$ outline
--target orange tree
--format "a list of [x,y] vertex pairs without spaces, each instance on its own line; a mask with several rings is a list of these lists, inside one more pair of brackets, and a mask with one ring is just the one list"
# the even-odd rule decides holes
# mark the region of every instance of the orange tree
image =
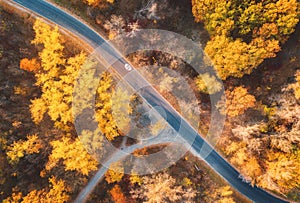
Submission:
[[119,185],[115,185],[110,191],[111,196],[115,203],[125,203],[127,202],[125,197]]
[[247,89],[241,86],[233,89],[232,91],[228,90],[225,91],[226,99],[226,101],[224,105],[224,100],[221,100],[217,105],[218,109],[219,107],[221,111],[221,113],[226,114],[230,117],[234,117],[243,114],[247,109],[255,106],[255,104],[256,100],[254,96],[248,93]]

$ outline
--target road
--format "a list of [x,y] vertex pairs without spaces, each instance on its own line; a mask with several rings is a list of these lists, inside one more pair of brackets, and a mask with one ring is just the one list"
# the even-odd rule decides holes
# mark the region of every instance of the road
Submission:
[[[269,203],[286,202],[268,193],[262,189],[255,186],[253,187],[239,178],[239,172],[237,171],[201,137],[193,127],[184,119],[182,117],[152,86],[148,86],[140,91],[141,96],[152,106],[160,106],[166,111],[166,120],[175,130],[179,131],[180,135],[189,142],[196,136],[193,142],[192,147],[199,157],[205,157],[204,161],[216,172],[220,175],[232,186],[241,193],[254,202],[263,203]],[[95,48],[106,42],[100,35],[78,19],[46,1],[40,0],[10,0],[16,3],[51,21],[60,26],[60,27],[69,31],[93,45]],[[114,70],[122,77],[127,74],[128,71],[123,68],[128,62],[112,47],[108,44],[105,51],[118,59],[113,65]],[[135,89],[139,89],[140,85],[149,84],[135,69],[133,69],[130,77],[126,77],[126,81]],[[207,157],[205,153],[206,150],[211,152]]]

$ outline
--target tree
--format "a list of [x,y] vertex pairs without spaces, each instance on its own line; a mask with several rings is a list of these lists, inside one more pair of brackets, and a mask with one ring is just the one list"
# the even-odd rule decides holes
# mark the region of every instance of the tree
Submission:
[[111,74],[110,74],[106,72],[101,75],[101,78],[99,86],[97,90],[96,105],[96,120],[98,121],[101,132],[105,135],[108,140],[112,140],[119,135],[118,129],[116,121],[113,116],[112,111],[112,82],[113,82]]
[[[36,36],[32,42],[35,44],[41,44],[45,47],[39,54],[42,62],[41,71],[35,74],[37,81],[37,85],[41,87],[42,93],[41,97],[33,100],[31,102],[30,108],[33,120],[37,124],[42,121],[45,113],[47,113],[57,128],[61,129],[67,132],[71,130],[73,121],[72,108],[73,95],[75,80],[82,66],[89,65],[85,54],[81,53],[69,58],[65,58],[63,55],[63,49],[62,40],[57,27],[54,29],[40,21],[36,21],[34,25]],[[119,136],[118,128],[112,114],[112,95],[113,91],[112,84],[113,80],[111,75],[108,73],[104,73],[100,76],[101,78],[100,83],[97,89],[96,108],[96,119],[102,132],[109,140],[113,140],[117,136]],[[87,76],[90,81],[89,84],[93,81],[93,74]],[[80,98],[75,99],[82,99],[83,96],[89,97],[86,94],[92,95],[89,91]],[[121,96],[122,100],[121,102],[126,98]]]
[[243,37],[249,34],[253,34],[253,31],[257,30],[269,23],[275,23],[275,24],[279,32],[274,37],[278,40],[280,40],[294,32],[295,27],[300,19],[298,19],[299,13],[299,3],[295,0],[281,0],[258,2],[249,0],[235,1],[237,0],[224,1],[218,0],[214,1],[202,0],[192,0],[192,11],[196,22],[203,22],[207,29],[211,35],[221,35],[226,34],[227,36],[231,35],[233,30],[236,29],[239,34],[233,37]]
[[118,129],[120,132],[120,134],[125,135],[128,133],[130,125],[130,115],[132,112],[132,110],[130,106],[130,96],[129,94],[124,88],[118,87],[114,92],[111,99],[112,103],[112,115],[113,119],[117,125]]
[[4,200],[4,203],[14,203],[19,202],[24,203],[41,202],[50,203],[54,202],[59,203],[63,203],[69,201],[70,199],[69,194],[68,196],[69,189],[63,180],[58,180],[54,177],[50,177],[52,178],[49,178],[50,187],[46,189],[37,190],[33,190],[23,197],[22,193],[13,193],[12,196]]
[[48,203],[53,202],[62,203],[66,202],[71,199],[67,193],[69,190],[67,186],[63,180],[56,180],[56,178],[54,177],[50,177],[52,178],[49,178],[50,185],[50,189],[48,192],[44,189],[38,191],[34,190],[32,191],[24,197],[22,203],[39,202],[46,202]]
[[258,162],[256,158],[252,155],[250,155],[247,151],[247,149],[244,144],[244,147],[241,147],[237,149],[231,158],[230,161],[239,168],[241,173],[244,177],[245,180],[250,181],[253,186],[256,182],[257,177],[261,175],[262,173],[261,167]]
[[233,91],[228,90],[227,89],[225,93],[226,97],[226,101],[225,103],[219,102],[216,106],[221,109],[221,113],[226,114],[230,117],[234,117],[243,114],[247,109],[255,106],[255,101],[256,101],[255,97],[248,93],[247,89],[241,86],[233,89]]
[[109,183],[120,182],[122,179],[124,175],[124,169],[121,164],[117,162],[112,164],[110,169],[106,172],[105,176],[105,180]]
[[27,71],[32,72],[36,72],[40,69],[40,65],[36,58],[31,59],[25,58],[21,60],[20,63],[20,68]]
[[119,185],[115,185],[110,191],[110,193],[114,202],[117,203],[125,203],[127,202],[125,197]]
[[41,61],[41,71],[35,74],[37,80],[36,85],[40,86],[42,90],[42,96],[33,100],[30,108],[34,122],[39,123],[43,119],[43,115],[47,112],[57,127],[66,127],[67,123],[73,121],[69,118],[71,113],[68,100],[66,101],[72,94],[72,89],[68,88],[73,86],[74,77],[66,81],[62,80],[59,74],[63,71],[62,67],[68,66],[72,66],[71,68],[76,73],[85,59],[85,55],[83,54],[73,57],[76,59],[70,59],[67,63],[63,56],[63,48],[61,37],[57,27],[53,29],[48,25],[38,20],[34,24],[33,28],[36,34],[35,39],[31,42],[34,44],[42,44],[44,48],[42,50],[39,54]]
[[[272,181],[270,185],[270,182],[266,182],[266,179],[261,178],[259,185],[263,187],[272,189],[276,188],[280,192],[285,192],[285,193],[296,187],[299,187],[300,179],[300,160],[299,151],[298,149],[295,153],[283,154],[285,153],[277,152],[272,152],[272,151],[268,153],[268,159],[266,163],[267,165],[267,170],[265,176],[268,176]],[[272,184],[275,184],[276,186],[272,186]]]
[[106,3],[108,3],[113,4],[114,2],[114,0],[83,0],[83,2],[88,4],[90,6],[99,6],[100,3],[102,6]]
[[59,160],[63,160],[63,163],[66,171],[70,170],[72,171],[76,171],[84,175],[88,175],[90,171],[93,171],[97,169],[97,165],[98,165],[97,161],[87,152],[83,146],[83,144],[78,138],[74,141],[73,142],[70,138],[64,137],[60,140],[56,140],[51,142],[50,144],[52,145],[53,149],[49,157],[48,163],[46,165],[46,170],[50,170],[57,165],[57,164]]
[[108,36],[110,40],[112,40],[117,36],[123,34],[125,31],[125,24],[126,26],[124,19],[123,20],[122,16],[112,15],[110,20],[105,21],[104,27],[109,33],[109,35]]
[[297,0],[286,0],[264,1],[263,2],[247,0],[238,1],[234,0],[227,1],[215,0],[217,1],[199,0],[192,0],[192,11],[196,22],[202,22],[211,35],[211,39],[207,44],[205,51],[211,58],[221,79],[225,80],[228,76],[241,77],[246,74],[250,74],[253,70],[267,58],[275,57],[276,53],[280,51],[280,44],[284,43],[290,34],[294,32],[296,26],[299,20],[300,4]]
[[261,41],[255,40],[252,43],[248,44],[244,42],[240,39],[233,40],[233,39],[224,35],[217,35],[210,40],[207,44],[205,48],[205,52],[209,55],[213,63],[219,77],[223,80],[227,79],[230,76],[237,77],[241,77],[246,74],[250,74],[254,68],[255,68],[266,58],[272,57],[274,56],[269,54],[280,50],[278,43],[273,43]]
[[146,203],[153,203],[174,202],[189,202],[194,200],[192,199],[196,196],[196,192],[191,187],[185,188],[181,186],[176,185],[176,180],[165,172],[156,175],[148,176],[143,177],[143,183],[140,188],[131,190],[130,192],[133,198],[138,199]]
[[211,76],[209,73],[205,73],[200,75],[199,75],[195,80],[198,90],[204,93],[209,94],[214,94],[220,91],[222,87],[220,83],[221,82],[218,82],[215,76]]
[[139,185],[143,184],[142,183],[142,178],[140,176],[133,174],[130,175],[130,180],[131,184],[136,184],[137,183]]
[[234,22],[233,22],[235,11],[230,9],[232,9],[232,2],[230,1],[226,1],[218,0],[214,1],[204,0],[192,0],[192,12],[195,18],[196,23],[197,22],[204,22],[205,25],[207,30],[212,34],[225,34],[222,32],[227,32],[229,29],[229,31],[234,28],[233,27]]
[[41,142],[36,134],[34,135],[28,135],[26,141],[21,140],[13,143],[13,144],[8,147],[7,151],[7,155],[9,158],[11,163],[15,163],[19,161],[19,159],[25,156],[25,154],[28,154],[39,153],[39,151],[42,147]]

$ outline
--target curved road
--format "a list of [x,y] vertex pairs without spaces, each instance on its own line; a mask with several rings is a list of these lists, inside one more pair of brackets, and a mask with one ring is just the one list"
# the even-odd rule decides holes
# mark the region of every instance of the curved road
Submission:
[[[254,202],[263,203],[273,203],[286,202],[268,193],[262,189],[255,186],[253,187],[241,179],[238,171],[237,171],[223,158],[193,129],[190,124],[177,113],[174,109],[155,89],[150,86],[148,86],[141,91],[141,96],[152,106],[161,106],[165,111],[167,115],[166,121],[176,130],[179,131],[180,135],[189,142],[196,136],[192,146],[193,150],[197,153],[199,157],[206,157],[204,160],[234,188]],[[109,55],[118,59],[113,65],[114,70],[123,78],[128,72],[124,67],[128,62],[109,44],[96,32],[78,19],[46,1],[40,0],[10,0],[53,22],[63,28],[73,33],[86,41],[95,48],[106,43],[106,49],[104,54]],[[135,89],[139,89],[139,84],[149,84],[134,68],[131,72],[131,77],[126,77],[126,81]],[[205,155],[208,150],[209,155]]]

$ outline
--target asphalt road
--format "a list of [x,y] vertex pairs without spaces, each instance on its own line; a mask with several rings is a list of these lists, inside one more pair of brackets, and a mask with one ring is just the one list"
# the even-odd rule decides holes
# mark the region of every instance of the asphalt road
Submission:
[[[253,187],[241,179],[238,172],[224,159],[196,132],[186,120],[182,118],[166,100],[151,86],[147,86],[140,91],[141,96],[152,106],[160,106],[166,111],[166,119],[170,126],[171,126],[181,134],[181,136],[189,142],[193,141],[192,148],[198,153],[199,157],[205,157],[205,161],[234,188],[254,202],[263,203],[269,203],[286,202],[275,197],[258,187]],[[16,3],[51,21],[81,38],[85,40],[95,48],[105,43],[105,40],[97,33],[78,19],[62,10],[45,1],[39,0],[10,0]],[[104,54],[109,54],[119,59],[113,65],[114,70],[122,77],[126,75],[128,72],[124,67],[127,62],[116,50],[108,44]],[[129,77],[125,77],[127,82],[135,89],[139,89],[140,85],[150,84],[133,68]],[[207,157],[206,155],[206,151],[211,151]],[[195,139],[194,141],[190,139]]]

